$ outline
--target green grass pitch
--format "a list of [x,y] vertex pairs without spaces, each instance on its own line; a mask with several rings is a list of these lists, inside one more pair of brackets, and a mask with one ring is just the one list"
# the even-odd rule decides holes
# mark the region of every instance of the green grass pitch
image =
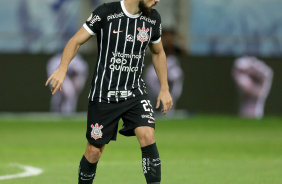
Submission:
[[[266,117],[261,120],[243,120],[236,117],[209,115],[202,116],[198,115],[187,119],[165,120],[157,121],[155,134],[157,143],[162,161],[162,184],[282,184],[282,117]],[[17,118],[7,119],[0,117],[0,176],[22,172],[21,168],[16,168],[10,165],[14,163],[39,167],[44,171],[41,175],[32,177],[1,180],[0,184],[66,184],[77,183],[78,164],[86,146],[85,131],[85,120],[80,120],[69,118],[49,119],[43,118]],[[125,137],[118,135],[117,141],[107,145],[98,165],[97,174],[94,183],[107,184],[144,184],[145,180],[142,172],[140,147],[135,137]]]

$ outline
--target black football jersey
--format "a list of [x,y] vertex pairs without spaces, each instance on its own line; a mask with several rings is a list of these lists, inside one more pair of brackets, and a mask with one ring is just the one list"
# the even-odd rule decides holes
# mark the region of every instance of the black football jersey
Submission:
[[83,26],[91,35],[96,35],[98,44],[98,57],[92,81],[91,89],[89,95],[90,101],[109,102],[107,103],[118,102],[141,95],[146,94],[145,83],[141,76],[144,65],[144,57],[147,49],[150,42],[154,44],[160,42],[161,38],[161,20],[160,16],[156,10],[152,10],[150,17],[146,17],[141,14],[132,15],[125,10],[124,1],[119,2],[105,3],[93,11],[91,15]]

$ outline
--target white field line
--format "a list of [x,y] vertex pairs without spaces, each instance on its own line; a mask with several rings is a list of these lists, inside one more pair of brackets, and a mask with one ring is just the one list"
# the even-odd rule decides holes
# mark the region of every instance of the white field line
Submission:
[[24,169],[24,172],[16,174],[0,176],[0,180],[4,180],[18,178],[28,177],[40,175],[43,171],[42,169],[30,166],[27,166],[18,164],[14,164],[11,166],[14,166]]

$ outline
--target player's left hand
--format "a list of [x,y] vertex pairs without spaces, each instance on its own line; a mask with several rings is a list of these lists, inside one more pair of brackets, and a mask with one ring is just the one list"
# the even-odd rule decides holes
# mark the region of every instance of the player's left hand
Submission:
[[158,109],[160,105],[161,102],[163,106],[163,109],[160,111],[163,112],[164,116],[166,114],[167,110],[171,109],[172,105],[173,107],[173,102],[171,96],[169,92],[169,90],[161,90],[157,99],[157,101],[156,108]]

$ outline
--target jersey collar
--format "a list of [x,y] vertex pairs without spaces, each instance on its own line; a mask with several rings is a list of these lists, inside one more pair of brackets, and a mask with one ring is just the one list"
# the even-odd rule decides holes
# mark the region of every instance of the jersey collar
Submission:
[[140,17],[141,13],[133,15],[128,12],[125,7],[124,2],[125,1],[120,1],[123,12],[130,18],[136,18]]

